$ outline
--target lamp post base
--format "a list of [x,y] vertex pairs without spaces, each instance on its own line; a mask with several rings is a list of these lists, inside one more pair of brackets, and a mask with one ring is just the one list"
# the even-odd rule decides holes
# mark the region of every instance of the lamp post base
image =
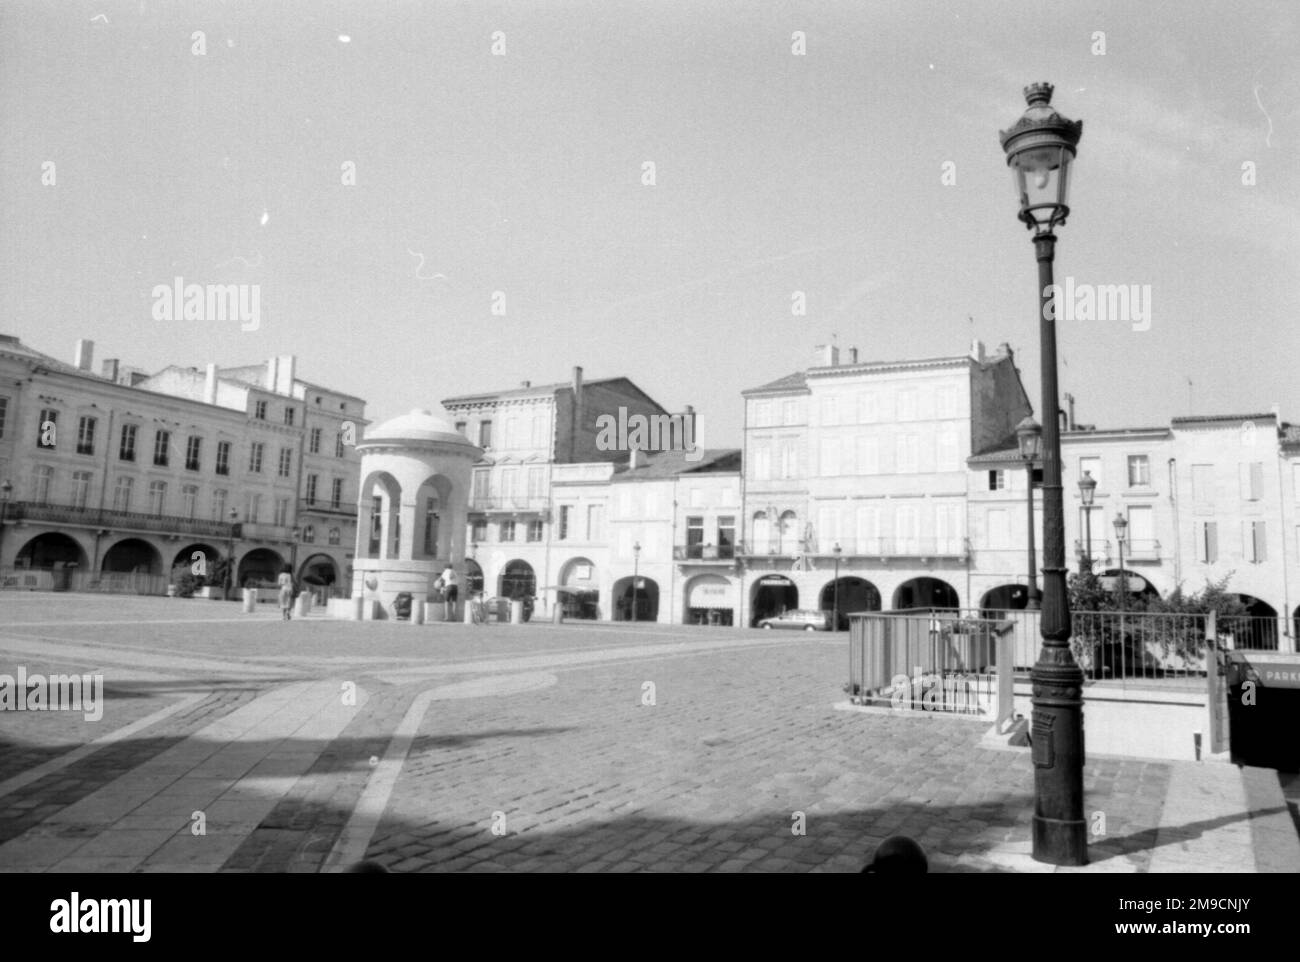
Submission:
[[1061,820],[1035,815],[1032,824],[1033,859],[1042,863],[1066,866],[1081,866],[1087,864],[1087,823],[1082,820]]

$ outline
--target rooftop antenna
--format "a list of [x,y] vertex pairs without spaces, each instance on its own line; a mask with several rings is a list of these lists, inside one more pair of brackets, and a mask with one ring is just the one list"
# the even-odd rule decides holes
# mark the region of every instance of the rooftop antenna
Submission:
[[1194,389],[1193,380],[1189,377],[1187,378],[1188,390],[1188,397],[1189,401],[1188,414],[1190,417],[1194,412]]

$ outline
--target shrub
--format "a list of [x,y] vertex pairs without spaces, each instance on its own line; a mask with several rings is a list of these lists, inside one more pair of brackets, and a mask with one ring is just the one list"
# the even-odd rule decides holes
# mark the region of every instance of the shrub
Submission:
[[197,589],[202,587],[202,579],[196,576],[191,571],[187,570],[176,576],[175,581],[177,589],[177,596],[184,598],[191,598]]

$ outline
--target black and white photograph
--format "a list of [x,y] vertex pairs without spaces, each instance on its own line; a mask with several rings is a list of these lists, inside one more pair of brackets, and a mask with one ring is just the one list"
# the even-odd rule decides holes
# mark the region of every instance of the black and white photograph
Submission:
[[1229,876],[1300,872],[1300,163],[1300,6],[1281,0],[1189,4],[800,0],[373,0],[5,0],[0,28],[0,872],[64,893],[27,927],[148,942],[149,904],[106,904],[126,876],[336,873],[797,873],[1105,876],[1106,898],[1084,911],[1094,931],[1240,938],[1261,908]]

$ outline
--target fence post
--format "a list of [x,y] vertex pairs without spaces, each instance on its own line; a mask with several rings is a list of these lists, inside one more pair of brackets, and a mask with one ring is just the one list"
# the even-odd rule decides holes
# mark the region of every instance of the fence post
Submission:
[[1004,724],[1014,717],[1014,686],[1015,662],[1013,640],[1018,632],[1014,629],[998,634],[996,642],[998,708],[997,712],[996,729],[999,733],[1005,732]]

